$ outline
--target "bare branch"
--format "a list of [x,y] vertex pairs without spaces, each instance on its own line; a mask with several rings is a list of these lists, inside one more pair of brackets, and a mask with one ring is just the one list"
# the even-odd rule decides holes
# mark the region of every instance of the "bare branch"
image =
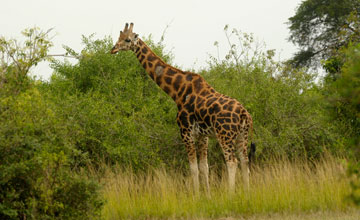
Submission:
[[69,58],[78,59],[81,57],[79,56],[73,56],[65,54],[49,54],[46,56],[51,57],[62,57]]

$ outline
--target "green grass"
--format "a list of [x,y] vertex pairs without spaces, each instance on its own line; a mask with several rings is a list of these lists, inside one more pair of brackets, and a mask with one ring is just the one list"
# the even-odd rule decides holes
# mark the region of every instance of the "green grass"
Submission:
[[171,173],[161,169],[154,170],[145,174],[136,175],[130,171],[120,171],[114,172],[109,169],[103,181],[105,185],[104,190],[104,195],[107,201],[103,213],[106,219],[146,219],[150,218],[159,219],[177,218],[204,219],[227,217],[251,217],[259,215],[278,214],[297,214],[325,212],[344,213],[350,209],[344,199],[349,192],[349,184],[343,166],[334,159],[329,158],[311,165],[306,162],[291,163],[287,161],[281,160],[275,163],[269,163],[260,167],[255,167],[251,176],[251,186],[249,191],[243,190],[240,172],[237,176],[237,188],[235,194],[228,194],[226,188],[226,178],[220,178],[212,173],[210,180],[211,188],[211,195],[209,199],[203,192],[196,196],[192,192],[191,180],[179,173]]

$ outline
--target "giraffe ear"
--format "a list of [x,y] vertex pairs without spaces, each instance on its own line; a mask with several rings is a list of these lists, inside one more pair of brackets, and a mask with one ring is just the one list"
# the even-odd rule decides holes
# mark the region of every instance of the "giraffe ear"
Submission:
[[138,37],[138,34],[135,34],[135,39],[139,38]]

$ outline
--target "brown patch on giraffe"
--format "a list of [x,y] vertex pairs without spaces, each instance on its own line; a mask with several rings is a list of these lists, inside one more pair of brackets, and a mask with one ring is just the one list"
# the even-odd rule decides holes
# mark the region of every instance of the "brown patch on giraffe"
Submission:
[[[175,80],[173,84],[173,86],[176,91],[179,90],[181,84],[183,80],[183,76],[179,74],[177,74]],[[169,70],[171,70],[170,68],[167,72],[167,74],[169,74]]]
[[239,122],[240,119],[238,115],[234,113],[232,113],[232,117],[230,118],[232,118],[232,122],[235,124]]
[[220,112],[221,108],[217,103],[215,104],[214,104],[212,108],[214,112],[215,113],[216,113]]
[[208,99],[209,99],[215,96],[214,95],[214,94],[211,93],[207,96],[205,97]]
[[187,89],[185,91],[184,96],[188,96],[188,95],[192,94],[193,90],[192,91],[192,86],[187,86]]
[[172,78],[168,76],[165,76],[164,79],[167,84],[171,85],[172,83]]
[[186,75],[186,79],[187,81],[191,81],[193,78],[192,74],[190,73]]
[[163,91],[164,89],[165,93],[170,94],[171,90],[168,86],[164,86]]
[[223,105],[224,104],[229,101],[225,98],[224,97],[220,97],[219,102],[219,104]]
[[216,99],[218,98],[214,97],[209,99],[206,101],[206,107],[208,107],[214,103],[214,102],[218,100]]
[[195,92],[198,93],[200,92],[203,87],[202,82],[203,81],[202,78],[198,77],[199,78],[195,80],[194,83]]
[[154,75],[151,71],[149,74],[149,75],[152,79],[153,81],[155,79]]
[[209,95],[209,91],[207,90],[203,90],[200,94],[200,95],[205,97],[205,96]]
[[145,55],[141,55],[140,59],[139,60],[139,61],[141,64],[144,59],[145,59]]
[[155,78],[156,83],[160,86],[162,85],[162,77],[158,76]]
[[181,97],[183,93],[185,90],[186,85],[184,84],[183,84],[179,91],[177,95],[179,96],[177,97]]
[[173,76],[178,72],[176,71],[171,68],[169,68],[166,73],[166,74],[170,76]]
[[157,57],[152,54],[150,54],[147,56],[147,60],[150,62],[152,62],[157,59],[159,59]]
[[204,99],[199,96],[198,96],[196,100],[197,109],[198,108],[199,108],[203,105],[204,101]]
[[205,122],[207,126],[211,126],[211,124],[210,120],[211,120],[209,115],[207,115],[204,119]]
[[195,105],[194,104],[195,96],[191,96],[188,100],[186,104],[185,103],[184,107],[188,112],[194,112]]
[[143,47],[141,51],[143,52],[141,53],[147,54],[148,50],[146,47]]
[[188,119],[188,114],[184,111],[183,111],[179,114],[180,124],[183,125],[181,126],[185,128],[189,127],[189,123],[187,119]]

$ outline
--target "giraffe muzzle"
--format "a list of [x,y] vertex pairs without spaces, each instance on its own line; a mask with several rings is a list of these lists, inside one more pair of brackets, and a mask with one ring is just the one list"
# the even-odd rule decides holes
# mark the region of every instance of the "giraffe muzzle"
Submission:
[[111,53],[112,54],[116,54],[119,50],[114,46],[111,50],[110,54]]

